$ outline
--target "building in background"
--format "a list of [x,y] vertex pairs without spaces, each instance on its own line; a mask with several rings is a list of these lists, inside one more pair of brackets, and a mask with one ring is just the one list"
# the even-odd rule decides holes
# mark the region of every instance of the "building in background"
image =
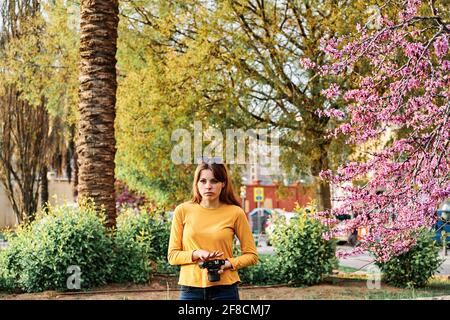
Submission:
[[[275,209],[276,208],[291,212],[295,207],[297,203],[301,206],[306,206],[313,198],[313,191],[311,188],[303,186],[298,182],[285,186],[276,181],[268,184],[257,180],[245,185],[245,198],[243,203],[245,212],[247,213],[258,207],[263,208]],[[262,201],[255,201],[255,193],[259,193],[262,187]]]
[[[47,175],[48,179],[49,201],[50,205],[61,205],[66,203],[71,204],[75,202],[75,198],[73,194],[73,180],[71,184],[66,176],[58,176],[53,172],[49,172]],[[13,228],[17,225],[17,219],[15,214],[10,203],[6,193],[2,185],[0,183],[0,230],[8,227]],[[39,200],[38,208],[42,207],[41,206],[40,199]]]

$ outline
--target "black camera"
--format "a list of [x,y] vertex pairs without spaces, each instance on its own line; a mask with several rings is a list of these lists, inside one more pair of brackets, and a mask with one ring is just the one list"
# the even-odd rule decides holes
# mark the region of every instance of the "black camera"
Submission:
[[213,260],[203,261],[199,263],[200,268],[206,268],[208,271],[208,280],[211,282],[215,282],[220,280],[220,274],[218,274],[218,272],[221,268],[221,266],[225,264],[225,260],[221,260],[215,259],[217,260]]

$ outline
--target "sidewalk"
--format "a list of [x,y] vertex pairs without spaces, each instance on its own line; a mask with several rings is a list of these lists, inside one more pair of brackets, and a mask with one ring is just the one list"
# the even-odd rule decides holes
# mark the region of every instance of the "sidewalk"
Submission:
[[6,241],[2,240],[0,240],[0,250],[3,249],[5,249],[8,245]]
[[[340,259],[339,264],[341,266],[349,267],[353,268],[360,269],[360,271],[366,271],[373,266],[374,258],[369,254],[363,254]],[[446,259],[441,266],[437,274],[440,275],[450,275],[450,250],[447,253]],[[265,254],[273,254],[274,250],[272,246],[267,246],[262,240],[260,245],[258,245],[257,249],[258,253]],[[336,246],[338,251],[345,251],[347,252],[352,250],[352,247],[348,245],[344,245],[340,246]],[[444,257],[443,250],[440,253],[441,257]]]
[[[375,260],[370,254],[363,254],[340,259],[339,266],[345,266],[360,269],[361,267],[361,271],[365,271],[369,268],[375,264],[371,263]],[[442,264],[439,269],[437,275],[450,275],[450,252],[447,252],[446,260]],[[345,252],[351,251],[352,247],[347,245],[343,246],[338,246],[336,250],[343,251],[347,251]],[[444,257],[443,249],[440,252],[440,257]]]

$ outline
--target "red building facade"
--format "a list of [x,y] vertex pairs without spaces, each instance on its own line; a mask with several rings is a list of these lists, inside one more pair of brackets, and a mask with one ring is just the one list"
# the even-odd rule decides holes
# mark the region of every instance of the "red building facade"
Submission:
[[259,207],[272,209],[277,208],[283,209],[287,211],[293,211],[297,203],[301,206],[307,205],[313,198],[311,189],[303,186],[301,184],[297,183],[287,186],[281,186],[277,183],[266,185],[260,184],[260,181],[255,181],[250,184],[246,185],[245,212],[247,213],[258,207],[258,203],[255,201],[254,196],[255,188],[263,188],[264,194],[264,198],[262,202],[260,202]]

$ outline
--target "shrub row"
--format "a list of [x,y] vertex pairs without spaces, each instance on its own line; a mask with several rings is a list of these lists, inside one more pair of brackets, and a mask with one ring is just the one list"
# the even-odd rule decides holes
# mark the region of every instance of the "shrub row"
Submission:
[[[275,225],[274,232],[270,238],[275,250],[275,255],[261,255],[258,265],[239,270],[240,277],[243,283],[257,285],[267,285],[281,283],[289,283],[295,285],[310,285],[317,284],[337,266],[337,260],[335,256],[335,241],[325,241],[322,236],[327,228],[314,218],[315,210],[310,211],[300,208],[296,208],[296,216],[288,222],[281,217],[274,221]],[[417,239],[416,244],[408,252],[392,257],[389,261],[382,263],[376,263],[382,272],[384,282],[399,287],[416,288],[425,286],[429,280],[437,271],[443,261],[439,256],[439,248],[433,239],[435,233],[428,230],[423,229],[411,236]],[[235,253],[240,254],[237,248]]]
[[384,263],[377,263],[383,274],[383,281],[398,287],[415,288],[423,287],[427,284],[429,280],[437,271],[444,260],[439,255],[439,247],[434,240],[434,232],[430,232],[429,230],[421,229],[415,236],[417,240],[415,245],[408,251],[397,256],[392,257],[390,260]]
[[[9,244],[8,248],[0,251],[0,291],[10,291],[17,290],[31,292],[50,290],[86,289],[108,283],[123,283],[127,282],[144,283],[149,280],[153,272],[178,273],[180,268],[168,265],[166,258],[170,229],[168,219],[163,212],[154,212],[127,210],[120,214],[117,220],[117,229],[110,231],[104,227],[104,217],[95,210],[92,204],[86,203],[77,208],[66,206],[51,208],[31,223],[19,227],[14,234],[6,234]],[[274,220],[275,227],[270,239],[275,249],[275,255],[261,255],[258,265],[239,270],[241,280],[244,284],[265,285],[284,283],[295,285],[313,285],[322,281],[337,265],[335,254],[336,246],[334,241],[322,238],[327,228],[314,217],[315,212],[297,208],[295,217],[288,222],[281,218]],[[378,264],[382,271],[384,281],[400,287],[417,287],[424,286],[443,261],[439,257],[439,249],[435,244],[430,233],[423,231],[417,235],[417,244],[408,252],[393,258],[387,262]],[[235,247],[234,254],[239,255],[239,249]]]
[[[330,274],[337,263],[335,252],[336,246],[334,241],[324,239],[323,234],[327,229],[321,222],[314,218],[315,210],[311,211],[307,211],[301,208],[297,208],[295,217],[291,218],[289,222],[282,217],[273,220],[274,225],[274,230],[270,238],[272,244],[275,250],[275,255],[260,255],[260,259],[258,265],[239,270],[240,278],[243,283],[258,285],[267,285],[279,283],[285,283],[299,286],[316,284],[323,280],[323,278]],[[235,253],[239,253],[238,249]]]
[[166,257],[169,233],[169,225],[164,216],[156,212],[149,213],[144,210],[136,212],[130,209],[119,215],[117,222],[117,229],[110,231],[104,227],[104,216],[98,213],[89,202],[77,208],[65,206],[53,208],[37,217],[33,222],[19,227],[14,234],[7,235],[8,248],[0,251],[0,290],[6,291],[17,290],[32,292],[51,290],[86,289],[112,282],[128,282],[143,283],[149,280],[152,272],[157,269],[156,261],[162,261]]

